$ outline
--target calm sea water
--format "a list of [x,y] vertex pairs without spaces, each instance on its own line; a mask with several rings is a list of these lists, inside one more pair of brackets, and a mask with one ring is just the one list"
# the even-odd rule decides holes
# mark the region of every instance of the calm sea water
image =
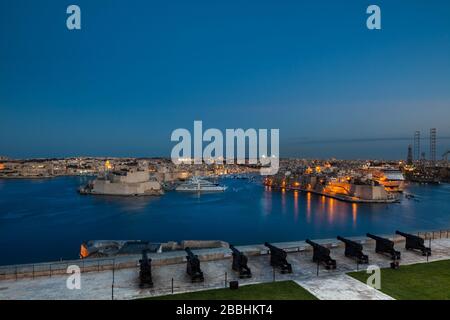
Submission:
[[157,242],[188,239],[219,239],[238,244],[301,240],[308,237],[313,238],[360,235],[370,232],[387,234],[399,229],[407,231],[450,228],[450,185],[409,185],[407,192],[416,195],[415,199],[404,199],[398,204],[351,204],[311,194],[292,192],[271,191],[255,182],[225,178],[221,182],[230,187],[223,193],[198,195],[172,192],[167,192],[164,196],[134,198],[95,196],[81,196],[76,191],[78,186],[86,183],[88,179],[80,177],[62,177],[53,179],[33,180],[0,180],[0,265],[77,258],[82,240],[97,239],[139,239]]

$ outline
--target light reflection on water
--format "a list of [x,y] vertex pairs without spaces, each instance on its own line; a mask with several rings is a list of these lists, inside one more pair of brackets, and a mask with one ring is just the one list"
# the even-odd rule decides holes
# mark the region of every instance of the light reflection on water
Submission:
[[307,208],[306,212],[307,216],[307,222],[309,223],[311,220],[311,192],[307,192],[306,196],[307,200]]
[[270,215],[272,208],[272,188],[268,186],[265,186],[264,189],[263,198],[262,196],[263,206],[263,216]]
[[298,221],[299,207],[298,201],[299,201],[298,193],[300,193],[297,191],[293,191],[294,201],[294,219],[296,223]]
[[282,213],[285,214],[286,212],[286,189],[282,188],[281,191],[281,203]]
[[352,213],[353,223],[353,227],[356,227],[357,219],[357,206],[359,206],[355,203],[353,203],[352,206]]
[[367,232],[389,234],[398,229],[408,231],[450,228],[450,185],[429,186],[411,185],[407,192],[417,195],[415,199],[404,199],[400,204],[352,204],[306,192],[273,190],[260,184],[243,180],[225,179],[221,182],[230,187],[223,193],[201,195],[169,192],[160,197],[125,197],[81,196],[75,191],[79,185],[86,183],[86,179],[74,177],[53,179],[31,180],[1,180],[2,191],[0,195],[0,247],[4,248],[0,257],[0,264],[41,261],[63,258],[76,258],[82,240],[97,239],[139,239],[157,242],[191,239],[218,239],[239,244],[302,240],[306,238],[330,238],[339,234],[343,236],[363,235]]

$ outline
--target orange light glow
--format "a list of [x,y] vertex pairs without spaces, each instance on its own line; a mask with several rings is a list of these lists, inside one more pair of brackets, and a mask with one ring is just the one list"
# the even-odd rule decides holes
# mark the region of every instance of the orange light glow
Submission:
[[5,165],[2,163],[0,163],[0,170],[4,170],[5,169]]
[[86,244],[84,243],[82,243],[80,250],[80,256],[82,259],[87,257],[89,256],[89,252]]
[[112,165],[108,159],[105,163],[105,169],[110,170],[112,169]]
[[182,179],[187,179],[189,175],[189,173],[187,172],[182,172],[179,174],[179,178]]

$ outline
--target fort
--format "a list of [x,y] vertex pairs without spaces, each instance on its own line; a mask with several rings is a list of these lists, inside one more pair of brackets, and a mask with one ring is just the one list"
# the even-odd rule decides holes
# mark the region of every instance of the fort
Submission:
[[159,182],[150,179],[150,174],[146,171],[140,171],[133,170],[129,171],[118,171],[106,173],[104,176],[99,177],[84,187],[79,190],[81,194],[110,195],[121,195],[126,196],[133,195],[137,196],[142,195],[158,195],[162,194],[162,188]]

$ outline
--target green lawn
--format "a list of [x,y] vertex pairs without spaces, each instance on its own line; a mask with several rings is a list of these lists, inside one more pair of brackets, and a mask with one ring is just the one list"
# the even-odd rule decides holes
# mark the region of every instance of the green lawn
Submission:
[[[388,269],[381,269],[381,291],[396,299],[407,300],[450,300],[450,260],[434,262],[416,264],[412,265],[402,266],[398,270]],[[369,276],[365,271],[348,273],[349,275],[365,283]]]
[[148,299],[165,300],[317,300],[317,298],[293,281],[283,281],[281,282],[276,282],[241,286],[236,290],[232,290],[228,288],[210,290],[188,293],[170,295],[150,298]]

